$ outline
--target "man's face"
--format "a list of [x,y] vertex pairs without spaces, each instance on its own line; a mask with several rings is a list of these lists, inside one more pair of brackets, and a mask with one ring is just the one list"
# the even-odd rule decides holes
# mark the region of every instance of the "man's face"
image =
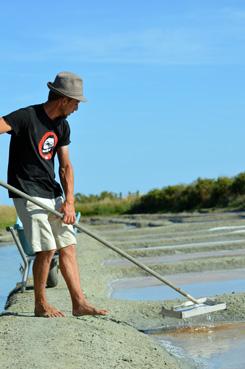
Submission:
[[61,116],[65,117],[65,118],[69,115],[78,110],[78,108],[80,101],[79,101],[75,99],[68,98],[64,97],[66,98],[62,99],[61,110]]

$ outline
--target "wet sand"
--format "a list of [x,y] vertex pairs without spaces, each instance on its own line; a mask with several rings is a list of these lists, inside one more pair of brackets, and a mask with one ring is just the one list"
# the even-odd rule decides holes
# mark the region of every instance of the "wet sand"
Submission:
[[[170,355],[150,337],[140,332],[159,328],[172,329],[177,327],[200,326],[217,323],[245,321],[245,293],[219,296],[227,305],[227,310],[186,320],[180,320],[161,317],[162,302],[147,302],[114,300],[109,297],[110,285],[113,280],[134,276],[142,277],[146,274],[135,267],[122,267],[108,266],[104,265],[104,261],[110,259],[119,259],[115,253],[84,234],[78,234],[78,257],[82,283],[86,295],[91,302],[98,307],[110,310],[110,314],[106,317],[72,317],[70,300],[66,287],[60,275],[59,287],[46,290],[50,302],[65,312],[66,317],[53,319],[37,318],[33,317],[33,290],[29,289],[23,294],[14,294],[9,300],[9,307],[5,316],[0,316],[0,346],[1,368],[13,368],[24,369],[42,368],[73,369],[83,368],[90,369],[101,368],[105,369],[116,368],[151,368],[155,369],[164,368],[172,369],[183,368],[191,368],[191,364],[178,359]],[[131,246],[130,239],[139,236],[144,239],[145,234],[148,238],[166,234],[177,236],[185,234],[188,242],[195,242],[194,236],[203,229],[204,236],[207,232],[208,220],[212,223],[212,228],[216,227],[241,226],[243,221],[242,215],[236,214],[206,216],[186,216],[184,220],[181,216],[172,216],[173,222],[166,215],[158,216],[140,217],[127,219],[123,217],[114,221],[94,219],[91,229],[129,252]],[[161,271],[164,275],[168,274],[165,267],[173,274],[187,271],[192,272],[198,271],[234,269],[239,268],[245,265],[244,256],[227,256],[216,259],[212,258],[206,263],[201,259],[178,262],[170,265],[164,264],[153,266]],[[177,305],[177,301],[164,301],[164,306]],[[241,244],[237,243],[237,249],[241,249]],[[132,223],[137,224],[134,229]],[[154,223],[154,227],[148,225]],[[129,224],[131,228],[125,228]],[[229,248],[227,244],[224,249]]]

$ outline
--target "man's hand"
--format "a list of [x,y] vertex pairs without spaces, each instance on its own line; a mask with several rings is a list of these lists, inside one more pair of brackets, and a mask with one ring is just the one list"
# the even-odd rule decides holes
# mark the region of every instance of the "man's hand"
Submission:
[[63,222],[66,224],[74,224],[76,220],[75,210],[74,205],[74,203],[70,203],[66,201],[65,201],[62,206],[60,211],[64,214],[63,218]]
[[13,129],[11,127],[8,123],[7,125],[7,123],[1,116],[0,119],[0,134],[5,133]]

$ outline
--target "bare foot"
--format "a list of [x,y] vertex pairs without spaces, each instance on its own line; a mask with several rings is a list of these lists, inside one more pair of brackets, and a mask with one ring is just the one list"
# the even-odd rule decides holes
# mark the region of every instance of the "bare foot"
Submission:
[[63,317],[65,316],[62,312],[58,310],[54,307],[48,304],[36,304],[35,307],[34,313],[36,317],[44,317],[48,318],[55,317]]
[[73,315],[75,316],[92,315],[106,315],[109,313],[108,310],[102,309],[97,309],[91,305],[87,302],[85,301],[75,308],[74,306],[73,311]]

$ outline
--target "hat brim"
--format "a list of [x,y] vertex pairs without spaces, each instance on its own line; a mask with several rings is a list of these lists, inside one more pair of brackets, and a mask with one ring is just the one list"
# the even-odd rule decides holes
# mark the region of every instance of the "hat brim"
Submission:
[[76,96],[68,94],[60,89],[55,88],[51,82],[48,82],[47,85],[49,89],[62,96],[67,97],[83,102],[87,102],[87,99],[82,95]]

